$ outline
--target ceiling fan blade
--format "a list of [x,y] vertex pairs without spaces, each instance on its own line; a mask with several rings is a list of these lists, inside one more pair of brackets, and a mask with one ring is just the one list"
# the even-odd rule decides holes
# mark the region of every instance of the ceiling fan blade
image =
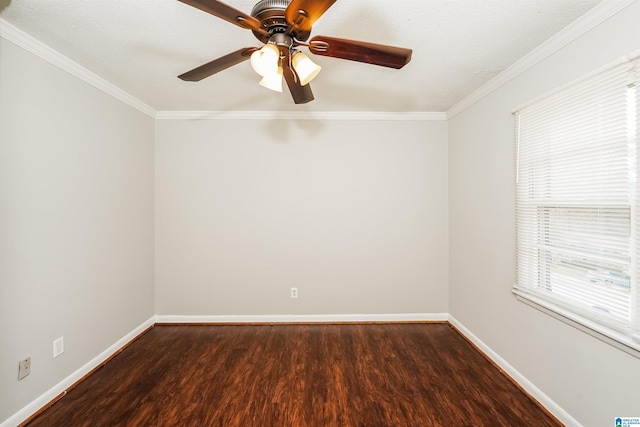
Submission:
[[178,0],[184,3],[194,7],[218,17],[243,28],[249,29],[268,35],[268,33],[262,28],[259,20],[252,16],[246,14],[224,3],[214,0]]
[[283,75],[288,86],[292,96],[295,104],[304,104],[314,100],[314,97],[311,88],[309,84],[302,86],[300,83],[299,78],[295,75],[293,70],[290,67],[286,60],[283,60]]
[[334,4],[336,0],[292,0],[285,11],[285,17],[288,23],[295,28],[306,31],[310,31],[314,23]]
[[250,48],[243,48],[216,59],[180,75],[179,78],[185,81],[199,81],[214,74],[224,70],[239,63],[249,59],[252,53],[259,49],[252,47]]
[[312,53],[320,55],[355,61],[397,69],[401,68],[409,62],[412,54],[412,50],[398,47],[363,42],[322,36],[315,36],[309,42],[309,48]]

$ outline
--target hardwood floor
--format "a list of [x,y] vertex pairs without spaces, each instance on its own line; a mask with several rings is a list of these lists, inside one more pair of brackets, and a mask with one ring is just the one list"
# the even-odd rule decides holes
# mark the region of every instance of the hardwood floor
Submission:
[[314,325],[157,326],[149,331],[31,422],[27,426],[240,426],[244,427],[399,426],[561,426],[541,409],[447,324]]

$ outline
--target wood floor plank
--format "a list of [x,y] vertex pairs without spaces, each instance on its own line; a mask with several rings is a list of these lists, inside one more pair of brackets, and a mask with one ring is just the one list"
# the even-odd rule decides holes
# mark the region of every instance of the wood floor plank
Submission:
[[538,406],[448,324],[388,324],[338,325],[312,324],[308,325],[276,325],[156,326],[29,423],[28,427],[51,426],[238,426],[245,427],[394,426],[509,426],[532,425],[541,427],[561,425]]

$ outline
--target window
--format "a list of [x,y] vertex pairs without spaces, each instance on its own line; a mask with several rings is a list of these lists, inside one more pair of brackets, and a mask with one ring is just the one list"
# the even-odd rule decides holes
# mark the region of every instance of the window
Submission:
[[639,133],[640,92],[636,86],[640,79],[640,60],[635,56],[598,71],[551,94],[540,98],[515,111],[516,149],[516,201],[517,269],[514,293],[527,302],[574,324],[635,355],[640,357],[640,186],[638,182],[640,147],[637,137]]

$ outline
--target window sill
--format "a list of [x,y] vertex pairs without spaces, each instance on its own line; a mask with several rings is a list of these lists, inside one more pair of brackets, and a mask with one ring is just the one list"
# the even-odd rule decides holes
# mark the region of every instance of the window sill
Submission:
[[513,292],[518,300],[573,327],[598,339],[637,358],[640,358],[640,342],[637,342],[632,338],[591,320],[578,315],[557,305],[532,295],[514,289]]

